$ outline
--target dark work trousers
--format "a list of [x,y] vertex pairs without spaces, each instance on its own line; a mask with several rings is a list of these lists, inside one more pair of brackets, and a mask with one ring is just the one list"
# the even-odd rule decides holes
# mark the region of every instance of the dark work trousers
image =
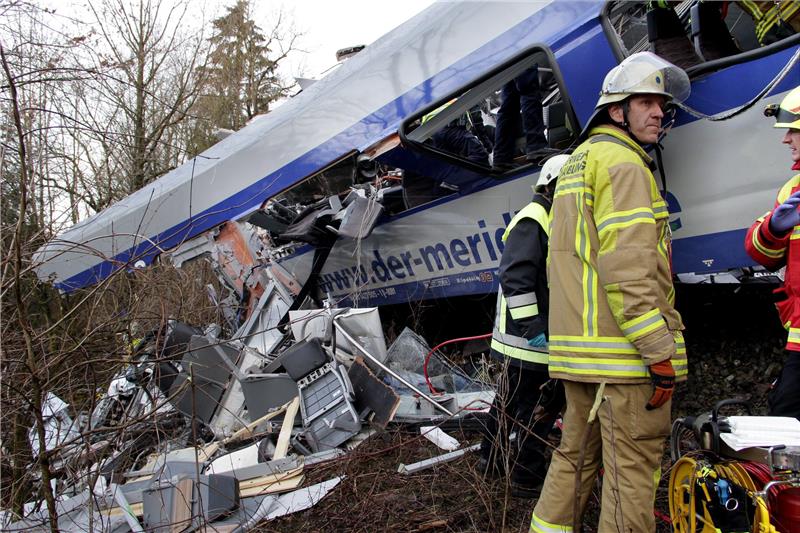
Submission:
[[[487,462],[489,467],[501,472],[506,471],[506,465],[511,468],[512,481],[526,485],[537,485],[542,483],[546,474],[545,443],[541,440],[546,440],[562,402],[544,416],[534,422],[534,410],[540,401],[542,385],[550,379],[546,369],[539,371],[508,364],[498,381],[497,394],[490,410],[481,447],[481,455]],[[509,452],[509,435],[516,430],[517,434],[516,445],[511,448],[517,450],[516,454]]]
[[476,135],[470,132],[463,126],[451,123],[436,133],[432,137],[434,147],[467,159],[477,164],[488,166],[488,152]]
[[780,375],[768,394],[769,415],[774,416],[783,416],[794,417],[800,419],[800,352],[792,351],[787,351],[787,358]]
[[526,70],[514,79],[504,85],[501,92],[501,104],[497,113],[493,162],[495,165],[511,163],[515,155],[516,139],[525,134],[525,150],[528,155],[547,146],[545,137],[540,85],[538,75],[538,67],[534,66]]

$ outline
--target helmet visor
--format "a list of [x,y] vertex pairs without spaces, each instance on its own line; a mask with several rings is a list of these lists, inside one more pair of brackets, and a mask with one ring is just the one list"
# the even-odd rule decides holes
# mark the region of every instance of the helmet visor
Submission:
[[602,95],[621,94],[629,95],[640,94],[661,94],[676,102],[682,102],[687,99],[690,93],[690,83],[687,74],[680,68],[650,52],[641,52],[632,55],[627,58],[618,66],[610,71],[605,80],[603,86]]

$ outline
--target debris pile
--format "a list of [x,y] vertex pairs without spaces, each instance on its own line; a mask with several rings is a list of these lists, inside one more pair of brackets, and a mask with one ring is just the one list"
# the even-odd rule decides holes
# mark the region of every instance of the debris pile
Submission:
[[[495,391],[455,365],[430,358],[431,351],[423,339],[408,328],[387,348],[377,308],[340,308],[330,300],[316,304],[304,287],[277,263],[262,258],[256,228],[238,223],[226,223],[204,248],[231,294],[217,303],[228,323],[200,328],[173,320],[135,342],[129,362],[111,381],[91,412],[70,417],[67,403],[50,393],[42,414],[46,424],[44,444],[33,431],[29,437],[35,453],[42,445],[52,454],[51,469],[59,531],[174,531],[217,530],[244,532],[265,521],[311,507],[337,487],[343,476],[308,483],[304,472],[309,466],[344,456],[389,424],[428,424],[427,437],[449,453],[441,457],[397,467],[409,474],[458,457],[475,447],[462,448],[436,426],[440,421],[465,419],[488,410]],[[5,511],[0,518],[4,531],[51,531],[50,512],[44,501],[29,502],[22,518]]]

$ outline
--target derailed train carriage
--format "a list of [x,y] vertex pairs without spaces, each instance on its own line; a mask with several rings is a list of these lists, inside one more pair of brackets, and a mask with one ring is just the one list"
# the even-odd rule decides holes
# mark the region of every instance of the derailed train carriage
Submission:
[[[168,258],[177,264],[208,255],[231,294],[219,299],[235,344],[230,351],[211,337],[192,336],[187,355],[227,367],[237,385],[215,389],[218,376],[207,375],[207,390],[217,398],[203,420],[222,438],[240,428],[256,401],[245,402],[249,384],[261,387],[269,380],[277,396],[265,402],[274,408],[302,385],[347,390],[347,378],[317,349],[287,347],[285,328],[291,312],[317,305],[365,307],[495,293],[503,231],[517,210],[524,206],[546,157],[571,150],[591,113],[605,73],[631,53],[649,48],[684,67],[692,80],[692,96],[675,112],[672,130],[656,148],[659,178],[671,213],[674,271],[682,282],[742,282],[765,275],[743,251],[745,229],[774,199],[774,193],[787,178],[786,157],[761,109],[777,101],[800,81],[800,36],[790,29],[767,45],[745,2],[678,2],[668,14],[647,9],[649,2],[548,1],[544,2],[438,2],[346,61],[336,70],[279,107],[133,195],[66,231],[37,252],[38,274],[66,292],[95,284],[120,269],[135,269]],[[536,66],[547,147],[503,167],[470,159],[431,141],[453,123],[476,135],[491,125],[500,88]],[[313,427],[314,413],[304,413],[305,439],[316,451],[336,445],[361,422],[349,406],[341,418]],[[381,336],[369,328],[349,341],[352,355],[381,355],[380,340],[365,349],[359,342]],[[334,309],[327,309],[334,332],[322,330],[322,338],[348,333]],[[175,408],[197,416],[193,398],[187,395]],[[455,410],[433,399],[427,415]],[[293,383],[270,376],[281,365]],[[165,389],[166,395],[188,377],[178,375]],[[243,369],[255,366],[261,371],[243,375]]]
[[[227,221],[262,230],[269,254],[260,260],[280,262],[302,284],[310,275],[315,248],[332,247],[326,261],[317,260],[317,291],[371,305],[494,292],[498,286],[495,271],[502,246],[499,237],[512,215],[530,199],[529,189],[541,167],[541,159],[525,160],[502,172],[432,145],[429,140],[443,127],[489,102],[502,85],[532,65],[538,65],[547,142],[552,153],[569,150],[592,110],[604,74],[628,54],[650,47],[668,55],[675,46],[692,81],[692,93],[663,142],[659,172],[671,212],[674,243],[674,270],[682,280],[749,274],[753,265],[741,246],[746,226],[774,200],[774,193],[787,176],[784,153],[762,112],[764,103],[775,103],[798,81],[797,34],[760,47],[753,22],[739,2],[729,2],[723,21],[699,15],[677,46],[664,36],[664,22],[647,14],[646,2],[438,2],[354,56],[339,68],[279,107],[133,195],[66,231],[40,250],[38,274],[67,292],[97,282],[115,270],[150,263],[168,250],[183,260],[209,252],[204,245]],[[675,12],[685,26],[693,10],[706,9],[702,2],[681,2]],[[450,105],[420,126],[421,118],[455,99]],[[714,121],[697,117],[714,114]]]

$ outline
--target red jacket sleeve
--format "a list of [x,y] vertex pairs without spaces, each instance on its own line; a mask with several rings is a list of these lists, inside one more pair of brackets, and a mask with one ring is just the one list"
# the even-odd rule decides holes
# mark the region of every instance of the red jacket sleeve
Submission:
[[[745,240],[745,249],[750,257],[763,266],[771,270],[777,270],[786,264],[786,252],[790,237],[791,231],[782,236],[775,235],[769,228],[769,224],[773,211],[770,211],[755,221],[748,231]],[[776,203],[776,207],[780,204]]]

